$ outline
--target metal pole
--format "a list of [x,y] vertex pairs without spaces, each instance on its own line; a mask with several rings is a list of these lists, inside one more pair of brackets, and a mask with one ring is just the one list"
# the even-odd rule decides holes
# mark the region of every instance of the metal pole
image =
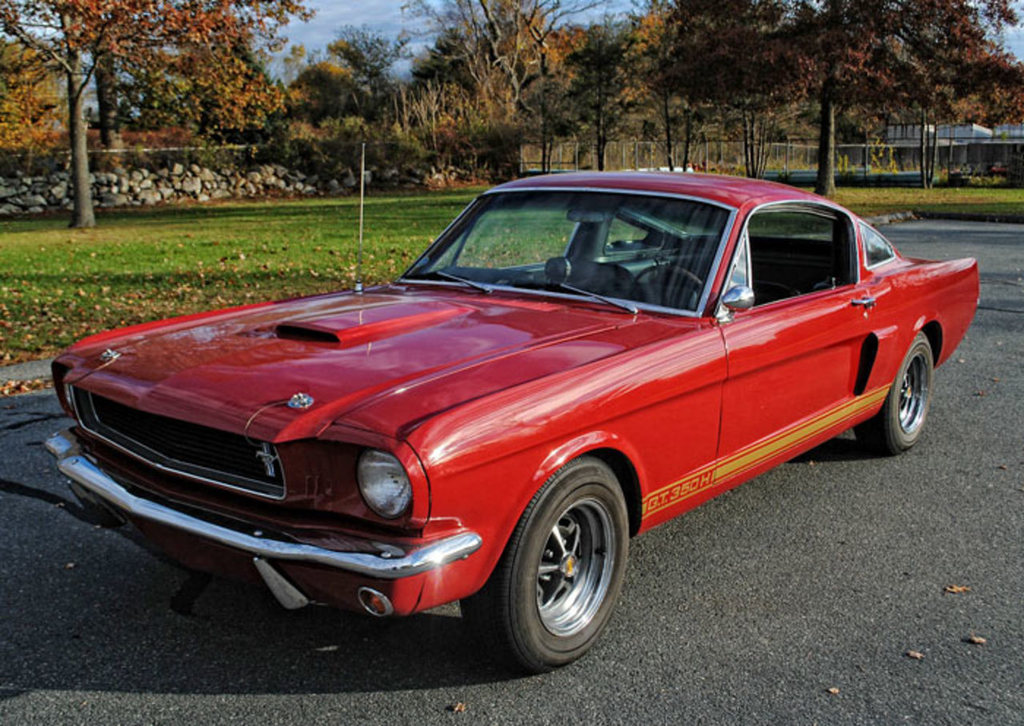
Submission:
[[364,141],[361,146],[360,185],[359,231],[358,242],[357,271],[355,289],[355,293],[363,293],[362,273],[363,253],[364,219],[365,181],[365,149],[366,145]]

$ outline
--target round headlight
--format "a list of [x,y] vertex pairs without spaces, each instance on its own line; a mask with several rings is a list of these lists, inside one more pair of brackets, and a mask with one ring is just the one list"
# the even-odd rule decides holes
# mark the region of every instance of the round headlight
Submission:
[[396,518],[408,508],[412,493],[410,481],[403,467],[396,457],[389,453],[369,448],[361,454],[358,462],[357,475],[360,491],[365,502],[373,511],[382,517],[389,519]]

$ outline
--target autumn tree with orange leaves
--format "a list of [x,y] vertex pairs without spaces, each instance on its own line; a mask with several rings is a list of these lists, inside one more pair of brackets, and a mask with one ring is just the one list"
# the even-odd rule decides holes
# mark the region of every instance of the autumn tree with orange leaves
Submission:
[[33,150],[49,146],[57,134],[59,99],[55,80],[36,52],[16,42],[6,42],[0,39],[0,150],[28,149]]
[[[189,49],[245,48],[274,50],[279,47],[278,30],[292,18],[310,16],[301,0],[237,0],[221,3],[197,3],[186,0],[124,0],[118,3],[99,0],[0,0],[0,30],[34,51],[63,77],[66,86],[68,126],[71,156],[71,179],[74,198],[71,227],[93,227],[95,222],[89,175],[84,107],[85,94],[99,64],[109,59],[141,64],[151,61],[156,65],[168,48]],[[244,83],[234,91],[242,94],[247,90]]]
[[927,123],[928,112],[967,88],[961,81],[995,81],[996,77],[987,73],[1003,65],[1007,76],[1014,76],[1013,62],[1003,53],[999,39],[1004,28],[1015,26],[1018,18],[1013,0],[825,0],[821,2],[798,0],[792,3],[791,43],[802,50],[805,59],[804,72],[810,94],[818,99],[820,109],[818,167],[815,192],[828,196],[834,193],[836,114],[854,100],[879,106],[895,103],[912,105],[925,110],[920,119]]

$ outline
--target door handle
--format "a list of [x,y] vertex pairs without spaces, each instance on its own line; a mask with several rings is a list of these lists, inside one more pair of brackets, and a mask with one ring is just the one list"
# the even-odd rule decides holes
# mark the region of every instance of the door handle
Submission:
[[851,305],[856,306],[862,306],[867,309],[873,308],[876,304],[876,298],[871,296],[866,296],[866,297],[854,299],[851,301]]

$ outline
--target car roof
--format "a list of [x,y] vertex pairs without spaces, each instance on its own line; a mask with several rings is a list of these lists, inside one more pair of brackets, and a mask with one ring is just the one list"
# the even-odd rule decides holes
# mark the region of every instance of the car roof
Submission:
[[837,206],[829,200],[784,184],[740,177],[692,173],[654,172],[572,172],[529,177],[497,186],[490,192],[530,189],[590,189],[630,191],[681,195],[705,199],[736,208],[749,204],[760,204],[775,201],[802,201]]

